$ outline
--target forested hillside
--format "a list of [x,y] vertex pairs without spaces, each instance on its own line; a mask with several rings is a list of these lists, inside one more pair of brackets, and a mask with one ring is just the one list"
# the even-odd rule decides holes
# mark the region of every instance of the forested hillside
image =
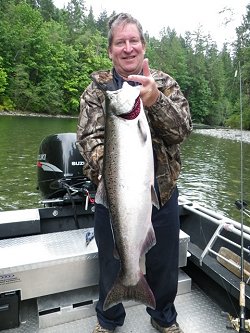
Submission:
[[[92,9],[87,10],[85,0],[71,0],[65,9],[59,9],[55,7],[52,0],[0,0],[0,110],[56,114],[77,115],[79,111],[79,99],[80,95],[90,81],[89,74],[95,70],[110,68],[111,64],[107,54],[107,24],[109,17],[104,10],[96,20]],[[218,50],[216,43],[208,36],[204,36],[200,30],[191,32],[187,31],[185,36],[178,35],[172,27],[165,27],[161,32],[159,40],[146,34],[147,44],[147,56],[150,62],[150,66],[167,72],[177,80],[183,92],[189,101],[194,122],[215,125],[239,127],[241,104],[243,112],[243,123],[245,129],[250,129],[250,5],[248,5],[241,24],[237,29],[237,38],[232,45],[224,44],[223,50]],[[240,94],[239,74],[241,74],[242,92],[242,100]],[[239,75],[234,75],[237,68]]]

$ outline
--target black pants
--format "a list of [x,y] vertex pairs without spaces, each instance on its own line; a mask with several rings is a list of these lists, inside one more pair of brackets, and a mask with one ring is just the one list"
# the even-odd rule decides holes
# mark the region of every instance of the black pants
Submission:
[[[156,309],[146,308],[149,315],[156,320],[156,322],[165,327],[171,326],[176,320],[177,313],[174,305],[174,301],[176,296],[178,283],[179,234],[180,225],[179,221],[178,200],[178,190],[176,188],[168,202],[159,210],[153,206],[152,217],[152,221],[155,232],[157,244],[146,254],[146,277],[149,285],[154,294],[156,301]],[[97,243],[98,249],[100,271],[99,292],[99,300],[96,307],[97,317],[101,326],[112,331],[117,326],[122,326],[126,315],[122,303],[114,306],[106,311],[103,311],[103,303],[117,276],[120,266],[120,262],[113,257],[114,243],[108,211],[104,206],[96,204],[95,219],[95,238]]]

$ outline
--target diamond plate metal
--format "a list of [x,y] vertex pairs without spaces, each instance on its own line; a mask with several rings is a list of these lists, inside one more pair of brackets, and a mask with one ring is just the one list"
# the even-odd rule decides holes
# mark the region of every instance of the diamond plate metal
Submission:
[[[185,333],[228,333],[227,324],[227,319],[221,315],[221,309],[196,286],[193,286],[191,292],[186,294],[178,295],[175,302],[178,314],[178,322]],[[42,329],[38,329],[38,322],[35,301],[24,301],[25,305],[21,314],[22,325],[18,328],[1,331],[4,333],[73,333],[92,333],[94,327],[96,323],[96,317],[94,316],[64,324]],[[126,308],[127,315],[124,325],[116,330],[117,333],[156,333],[155,329],[151,327],[149,317],[147,314],[143,305],[137,305]]]
[[19,289],[21,293],[21,300],[31,299],[37,297],[93,285],[98,283],[98,276],[99,272],[97,246],[94,238],[87,246],[86,237],[89,232],[93,231],[93,228],[38,235],[13,239],[5,239],[0,241],[0,293],[11,292]]
[[63,232],[53,233],[17,238],[0,240],[0,245],[1,255],[0,270],[1,274],[9,273],[31,269],[34,269],[54,264],[55,263],[68,261],[84,255],[86,259],[93,256],[97,257],[97,248],[94,240],[88,247],[85,239],[87,231],[92,231],[93,227],[88,229],[82,229]]

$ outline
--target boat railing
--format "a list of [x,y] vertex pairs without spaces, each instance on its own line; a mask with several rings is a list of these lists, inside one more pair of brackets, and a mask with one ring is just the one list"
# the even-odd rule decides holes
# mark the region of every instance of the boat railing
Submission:
[[[222,255],[218,252],[214,251],[212,248],[216,240],[219,238],[228,243],[241,250],[241,246],[237,243],[221,235],[222,230],[225,230],[233,233],[240,236],[240,231],[234,227],[234,226],[227,223],[221,223],[217,228],[207,245],[203,251],[200,257],[200,264],[201,266],[204,259],[204,258],[208,253],[209,252],[220,258],[224,260],[235,267],[240,269],[240,266],[236,263]],[[250,250],[244,247],[243,248],[244,252],[249,255],[250,254]],[[243,236],[249,240],[250,240],[250,236],[246,234]]]
[[[234,234],[240,237],[242,225],[238,222],[226,217],[219,213],[213,211],[198,204],[199,203],[191,202],[180,197],[179,203],[183,208],[200,216],[218,225],[217,227],[202,253],[199,260],[201,266],[207,253],[211,253],[218,258],[220,258],[229,264],[233,266],[238,270],[240,270],[240,265],[236,262],[231,259],[224,256],[220,253],[212,249],[217,239],[220,239],[236,248],[241,249],[241,245],[222,235],[222,231],[225,230]],[[244,239],[250,241],[250,227],[243,225],[243,235]],[[243,247],[243,252],[250,256],[250,249]]]
[[[186,210],[194,213],[218,225],[223,224],[228,224],[233,225],[236,229],[241,230],[241,223],[240,223],[225,216],[220,213],[214,211],[214,210],[201,206],[199,203],[195,202],[188,201],[185,197],[181,196],[179,198],[179,205],[183,207]],[[243,225],[243,230],[245,233],[250,235],[250,227]]]

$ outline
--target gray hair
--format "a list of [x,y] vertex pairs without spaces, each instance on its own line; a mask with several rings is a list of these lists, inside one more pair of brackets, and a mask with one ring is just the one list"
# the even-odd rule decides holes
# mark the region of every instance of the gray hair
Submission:
[[141,41],[144,46],[146,43],[146,41],[144,35],[142,26],[138,20],[136,19],[131,15],[127,13],[119,13],[121,14],[116,14],[109,19],[108,26],[109,31],[108,32],[108,47],[110,48],[112,44],[113,40],[113,35],[114,29],[118,26],[122,24],[124,25],[129,24],[135,24],[138,29]]

